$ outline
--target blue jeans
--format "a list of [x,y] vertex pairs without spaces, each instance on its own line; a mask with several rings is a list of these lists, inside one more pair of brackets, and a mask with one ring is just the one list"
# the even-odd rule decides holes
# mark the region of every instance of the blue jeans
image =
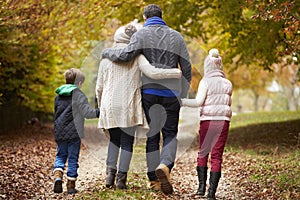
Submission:
[[[142,100],[143,106],[148,123],[150,127],[150,130],[147,134],[146,150],[147,170],[147,174],[150,181],[157,180],[155,173],[155,169],[157,168],[160,163],[167,165],[170,171],[174,165],[177,149],[177,138],[179,115],[180,107],[180,103],[177,97],[161,97],[156,95],[142,94]],[[160,141],[161,137],[160,132],[162,132],[163,146],[160,153]]]
[[[115,169],[117,168],[117,163],[118,159],[119,157],[119,163],[119,167],[118,171],[122,173],[127,173],[129,169],[130,162],[131,162],[133,147],[134,137],[136,129],[136,126],[132,127],[124,128],[113,128],[109,129],[110,136],[110,140],[108,148],[107,160],[106,162],[107,166],[109,166]],[[121,148],[120,159],[119,155],[120,148]]]
[[54,166],[54,169],[59,168],[63,170],[64,170],[66,161],[68,161],[68,165],[67,176],[71,178],[77,178],[78,176],[77,170],[79,166],[78,162],[80,150],[81,140],[80,138],[76,138],[69,141],[63,141],[57,142],[57,149],[56,158]]

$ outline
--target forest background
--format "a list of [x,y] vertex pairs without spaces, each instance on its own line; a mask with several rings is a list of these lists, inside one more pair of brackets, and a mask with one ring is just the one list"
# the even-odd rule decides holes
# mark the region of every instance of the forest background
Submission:
[[236,0],[227,1],[223,0],[166,0],[162,1],[140,0],[120,0],[116,1],[108,0],[70,0],[58,1],[36,0],[5,0],[0,2],[0,102],[1,130],[19,126],[35,117],[41,120],[53,120],[53,104],[56,88],[64,83],[63,72],[70,67],[80,68],[86,74],[86,80],[83,89],[88,95],[90,103],[95,104],[95,83],[102,49],[111,46],[114,32],[119,26],[126,24],[136,19],[142,23],[142,13],[145,6],[152,3],[160,5],[163,11],[163,18],[169,26],[180,32],[184,37],[187,43],[193,67],[192,87],[189,93],[190,98],[194,97],[197,90],[198,84],[203,75],[203,62],[209,48],[218,48],[223,58],[224,69],[228,78],[232,81],[234,89],[232,109],[236,113],[258,111],[299,110],[300,106],[300,67],[299,63],[300,45],[299,34],[300,36],[299,20],[300,2],[295,0],[265,0],[261,1],[251,0],[240,1]]

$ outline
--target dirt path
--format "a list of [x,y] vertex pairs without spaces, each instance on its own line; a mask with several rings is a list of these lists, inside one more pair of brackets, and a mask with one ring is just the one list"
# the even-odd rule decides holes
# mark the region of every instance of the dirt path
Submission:
[[[175,194],[176,199],[189,199],[200,198],[194,195],[197,188],[197,181],[196,166],[197,148],[195,148],[195,141],[197,140],[197,136],[199,123],[199,112],[197,108],[181,108],[180,121],[178,139],[178,143],[177,160],[175,165],[173,178],[174,182]],[[83,143],[85,147],[81,152],[79,173],[78,182],[78,189],[83,192],[92,187],[92,185],[98,182],[98,184],[104,184],[105,178],[105,161],[107,153],[107,147],[108,141],[104,134],[100,132],[96,129],[96,125],[90,126],[86,130],[86,135]],[[229,164],[225,161],[231,159],[230,155],[225,153],[224,158],[224,167],[218,190],[217,197],[220,199],[235,199],[238,195],[234,185],[230,180],[224,177],[232,176],[229,169],[225,166]],[[144,140],[140,138],[135,144],[134,148],[140,150],[135,150],[131,164],[131,171],[135,173],[145,173],[146,164],[143,150]],[[185,187],[186,193],[182,193],[182,187]]]
[[[78,173],[79,174],[77,184],[79,190],[83,191],[91,187],[91,183],[98,182],[105,179],[105,172],[108,140],[105,136],[104,133],[98,130],[96,125],[87,125],[85,131],[85,138],[82,140],[83,148],[81,149]],[[186,152],[191,146],[197,133],[199,117],[198,116],[198,110],[190,108],[183,108],[181,112],[181,116],[179,128],[178,141],[178,146],[177,157],[181,158],[180,157],[186,153]],[[142,163],[140,162],[143,156],[144,152],[136,152],[133,156],[133,160],[131,164],[131,168],[136,169],[141,169],[146,167],[146,163]],[[135,145],[136,149],[137,147],[145,145],[144,137],[141,135]]]
[[[81,151],[79,164],[78,175],[79,173],[77,184],[79,190],[84,190],[90,187],[90,182],[95,182],[100,180],[104,181],[105,177],[105,172],[108,140],[105,136],[103,132],[99,131],[95,125],[88,125],[85,130],[85,137],[82,141],[83,147]],[[180,121],[178,139],[178,143],[177,158],[180,159],[180,157],[185,156],[186,152],[193,144],[198,128],[199,117],[198,116],[198,109],[190,108],[182,108],[180,116]],[[131,165],[131,169],[141,169],[143,172],[146,165],[146,163],[142,161],[144,157],[144,152],[139,152],[135,151]],[[144,136],[139,136],[139,138],[135,144],[135,148],[140,149],[138,148],[145,145]],[[196,152],[193,152],[195,159],[197,155]],[[139,162],[141,161],[144,163]]]
[[105,136],[104,133],[97,129],[96,125],[91,125],[85,129],[86,135],[82,142],[84,147],[81,153],[79,162],[80,166],[78,170],[78,189],[83,191],[86,189],[91,187],[91,185],[104,179],[106,163],[107,151],[108,140]]

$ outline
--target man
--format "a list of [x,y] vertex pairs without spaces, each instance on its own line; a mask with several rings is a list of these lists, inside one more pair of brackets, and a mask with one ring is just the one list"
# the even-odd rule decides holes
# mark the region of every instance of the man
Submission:
[[[187,48],[182,36],[176,31],[167,26],[162,17],[162,12],[159,6],[150,3],[144,10],[143,16],[146,21],[144,27],[133,35],[128,46],[122,49],[105,49],[101,56],[117,62],[124,62],[129,61],[141,53],[148,59],[151,64],[159,68],[178,68],[179,64],[183,75],[181,79],[169,79],[155,80],[143,75],[142,80],[143,84],[142,89],[142,102],[146,117],[150,127],[150,131],[147,134],[146,152],[147,164],[147,174],[150,181],[150,187],[155,190],[161,190],[166,194],[172,194],[173,188],[170,179],[170,172],[173,166],[176,157],[178,124],[180,107],[180,99],[186,97],[189,87],[191,79],[191,66]],[[161,153],[160,151],[160,131],[162,132],[163,140],[163,145]]]

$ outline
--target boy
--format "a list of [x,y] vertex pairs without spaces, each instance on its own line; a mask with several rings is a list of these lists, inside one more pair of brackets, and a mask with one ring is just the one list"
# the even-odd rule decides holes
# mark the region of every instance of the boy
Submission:
[[62,184],[63,172],[67,159],[68,161],[67,180],[67,191],[69,195],[78,192],[75,188],[75,182],[78,176],[77,169],[79,167],[78,163],[81,141],[81,139],[84,135],[84,118],[99,118],[99,109],[94,109],[90,107],[87,97],[80,89],[85,79],[84,74],[80,70],[73,68],[67,70],[64,74],[66,80],[66,84],[61,86],[56,89],[57,96],[55,98],[55,104],[54,102],[55,109],[54,132],[55,141],[57,144],[57,153],[53,172],[55,177],[54,182],[54,193],[62,193]]

